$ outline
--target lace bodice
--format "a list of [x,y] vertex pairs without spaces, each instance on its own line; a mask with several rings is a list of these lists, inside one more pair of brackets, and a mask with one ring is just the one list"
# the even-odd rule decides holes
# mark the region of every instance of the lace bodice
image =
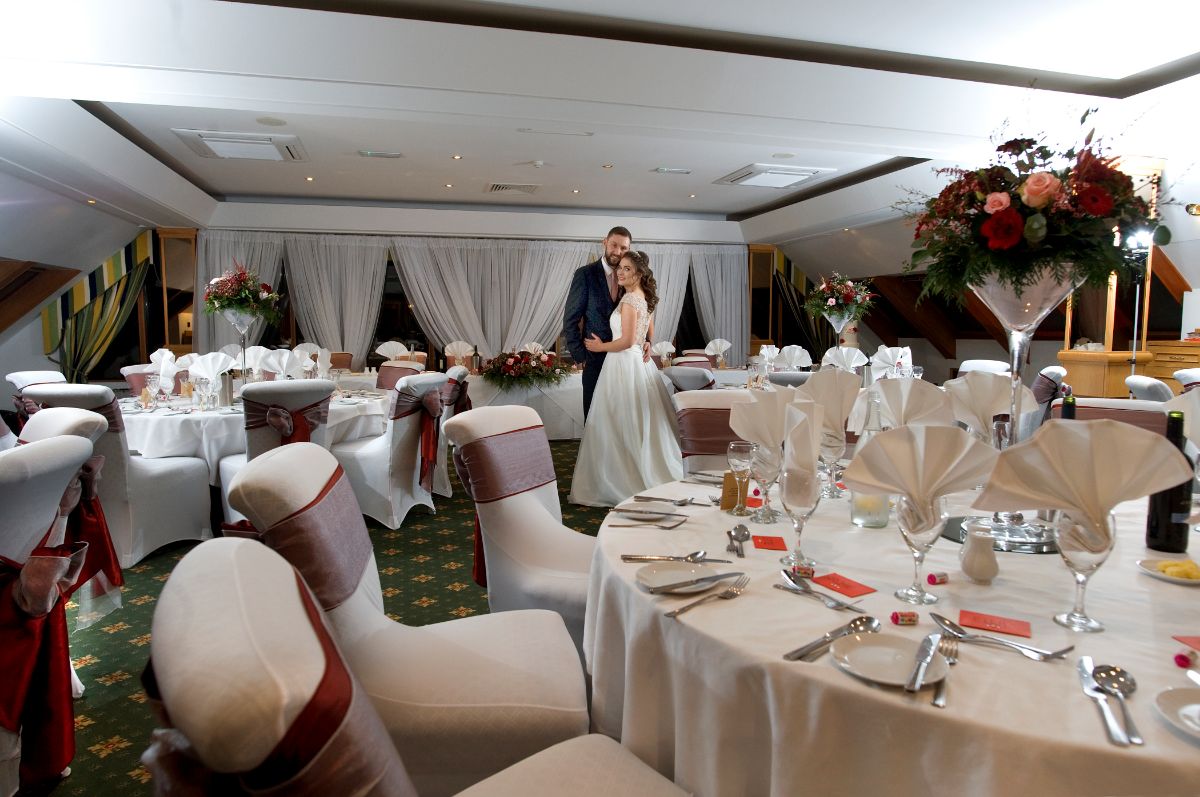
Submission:
[[636,325],[631,348],[635,347],[640,349],[646,340],[650,321],[650,315],[647,303],[644,298],[625,293],[619,302],[614,315],[613,332],[614,336],[619,336],[622,332],[620,324],[620,306],[626,304],[631,305],[635,311]]

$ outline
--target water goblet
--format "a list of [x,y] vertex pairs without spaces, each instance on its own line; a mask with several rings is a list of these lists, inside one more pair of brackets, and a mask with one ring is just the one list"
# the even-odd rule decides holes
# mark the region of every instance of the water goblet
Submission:
[[744,517],[753,514],[746,508],[746,501],[751,465],[757,445],[753,443],[742,441],[729,442],[727,453],[727,460],[736,482],[738,491],[738,501],[737,506],[727,512],[733,516]]
[[145,388],[149,395],[149,399],[146,405],[146,409],[157,408],[158,404],[158,398],[160,377],[159,374],[147,374],[145,384]]
[[822,434],[819,457],[827,476],[827,482],[823,488],[822,497],[832,499],[842,499],[843,492],[837,485],[837,465],[844,453],[846,446],[844,434],[839,432],[826,431]]
[[1055,615],[1053,619],[1058,624],[1076,632],[1101,632],[1105,626],[1085,613],[1085,597],[1088,580],[1107,559],[1114,547],[1116,530],[1115,519],[1111,513],[1105,519],[1105,527],[1101,529],[1092,528],[1090,524],[1077,522],[1063,511],[1054,525],[1054,536],[1062,559],[1072,573],[1076,584],[1074,605],[1071,611]]
[[193,386],[193,403],[197,404],[200,411],[206,411],[209,407],[208,402],[208,398],[210,379],[203,377],[194,377],[191,379]]
[[755,522],[764,523],[771,523],[780,519],[782,514],[770,506],[770,490],[779,477],[782,464],[782,449],[778,446],[770,447],[759,444],[755,450],[751,463],[751,474],[759,486],[762,497],[762,504],[750,519]]
[[896,502],[896,520],[905,542],[914,558],[914,580],[911,586],[897,590],[893,595],[905,603],[925,605],[937,602],[937,596],[925,591],[922,582],[922,568],[925,556],[941,534],[943,523],[948,514],[945,499],[941,498],[918,502],[905,495],[900,495]]
[[809,567],[815,566],[815,561],[804,554],[801,548],[801,538],[804,526],[817,508],[820,502],[822,492],[820,474],[814,470],[795,469],[785,470],[781,474],[779,495],[781,505],[793,525],[796,536],[795,549],[780,559],[781,564],[790,567],[804,566]]
[[331,379],[335,385],[334,395],[341,398],[344,394],[340,387],[340,378],[347,373],[347,369],[339,368],[330,368],[328,372]]

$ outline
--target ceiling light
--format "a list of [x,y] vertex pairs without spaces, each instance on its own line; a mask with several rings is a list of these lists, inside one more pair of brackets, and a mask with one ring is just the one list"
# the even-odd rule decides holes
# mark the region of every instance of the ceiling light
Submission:
[[362,157],[394,159],[404,157],[402,153],[397,151],[390,151],[362,149],[357,152]]
[[612,169],[615,165],[611,163],[607,163],[602,165],[603,170],[604,169]]
[[850,230],[850,228],[843,228],[844,233],[845,232],[849,232]]
[[550,130],[527,128],[518,128],[516,132],[524,133],[575,136],[588,137],[594,136],[594,132],[586,131],[554,130]]
[[453,185],[451,184],[445,184],[445,188],[450,189],[448,188],[453,188]]
[[572,193],[575,194],[579,194],[581,190],[577,189],[572,189]]
[[94,205],[98,202],[94,199],[87,199],[87,204],[92,205]]
[[825,167],[799,167],[764,164],[751,164],[714,181],[714,184],[726,184],[783,189],[792,187],[810,178],[835,171]]
[[464,157],[460,154],[453,154],[452,159],[456,160],[460,160]]
[[691,194],[690,193],[689,198],[696,198],[696,196],[695,194]]
[[664,167],[659,166],[651,170],[652,172],[662,174],[669,174],[686,175],[691,174],[691,169]]
[[306,176],[305,179],[308,182],[312,182],[314,181],[314,177],[310,176]]

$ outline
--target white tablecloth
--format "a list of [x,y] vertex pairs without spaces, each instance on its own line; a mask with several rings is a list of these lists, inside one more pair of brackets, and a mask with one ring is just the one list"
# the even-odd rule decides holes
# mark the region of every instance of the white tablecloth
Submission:
[[[1087,610],[1108,627],[1102,634],[1075,634],[1052,623],[1052,614],[1071,608],[1074,582],[1058,555],[999,554],[1000,574],[992,586],[970,585],[957,567],[958,544],[940,539],[927,558],[926,571],[947,571],[952,581],[932,589],[942,598],[932,609],[955,620],[962,608],[1029,620],[1035,645],[1052,649],[1076,645],[1068,660],[1037,663],[1010,651],[963,644],[949,683],[947,708],[932,708],[930,687],[915,696],[855,679],[837,669],[827,654],[815,663],[785,662],[781,655],[854,617],[775,589],[782,552],[747,548],[745,560],[725,555],[725,532],[734,519],[714,509],[688,508],[697,518],[674,530],[601,528],[591,574],[584,645],[593,686],[593,729],[616,738],[649,764],[697,795],[1065,795],[1194,793],[1200,780],[1200,744],[1186,740],[1158,716],[1152,704],[1157,691],[1190,685],[1171,658],[1181,646],[1172,635],[1200,633],[1200,588],[1167,584],[1138,573],[1133,562],[1149,554],[1142,546],[1145,500],[1120,507],[1118,545],[1088,588]],[[805,531],[805,552],[819,561],[818,573],[830,569],[878,589],[860,605],[884,624],[884,632],[916,639],[937,629],[923,607],[918,626],[899,628],[888,622],[892,611],[915,609],[894,599],[892,590],[911,582],[911,557],[894,523],[881,530],[856,529],[848,523],[848,500],[825,501]],[[662,614],[696,596],[650,596],[633,581],[640,565],[620,563],[621,553],[681,554],[702,548],[736,563],[716,568],[745,570],[753,579],[741,598],[704,605],[673,621]],[[1074,662],[1081,653],[1130,670],[1140,685],[1130,705],[1147,745],[1120,749],[1107,742],[1096,706],[1080,690]],[[709,495],[718,489],[681,483],[655,489],[659,495]],[[794,538],[789,523],[749,524],[753,533]]]
[[734,387],[745,388],[750,372],[746,369],[714,369],[712,372],[717,386],[722,387]]
[[516,388],[501,390],[478,375],[468,377],[469,393],[473,407],[505,405],[523,405],[535,409],[541,417],[548,437],[553,440],[570,439],[580,439],[583,434],[584,424],[582,386],[582,372],[571,372],[557,385],[544,387]]
[[[190,456],[204,459],[209,468],[210,484],[219,485],[218,467],[222,457],[245,451],[244,415],[239,411],[230,412],[226,409],[180,414],[174,410],[159,409],[152,412],[123,413],[126,437],[129,448],[147,458]],[[370,398],[333,399],[330,405],[327,441],[333,443],[382,434],[386,420],[388,395]]]

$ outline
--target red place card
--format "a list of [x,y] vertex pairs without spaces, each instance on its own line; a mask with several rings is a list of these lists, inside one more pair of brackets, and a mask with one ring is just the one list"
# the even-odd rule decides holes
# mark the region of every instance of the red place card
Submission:
[[810,579],[814,583],[818,584],[848,597],[857,597],[875,592],[875,589],[835,573],[832,573]]
[[769,550],[773,550],[784,551],[788,550],[787,544],[783,537],[753,535],[751,538],[755,548]]
[[759,508],[762,504],[762,499],[757,497],[749,496],[746,500],[746,508]]
[[1031,626],[1029,622],[987,614],[961,610],[958,621],[961,626],[992,632],[1031,638]]
[[1200,636],[1184,636],[1180,635],[1178,636],[1172,636],[1173,639],[1196,650],[1200,651]]

